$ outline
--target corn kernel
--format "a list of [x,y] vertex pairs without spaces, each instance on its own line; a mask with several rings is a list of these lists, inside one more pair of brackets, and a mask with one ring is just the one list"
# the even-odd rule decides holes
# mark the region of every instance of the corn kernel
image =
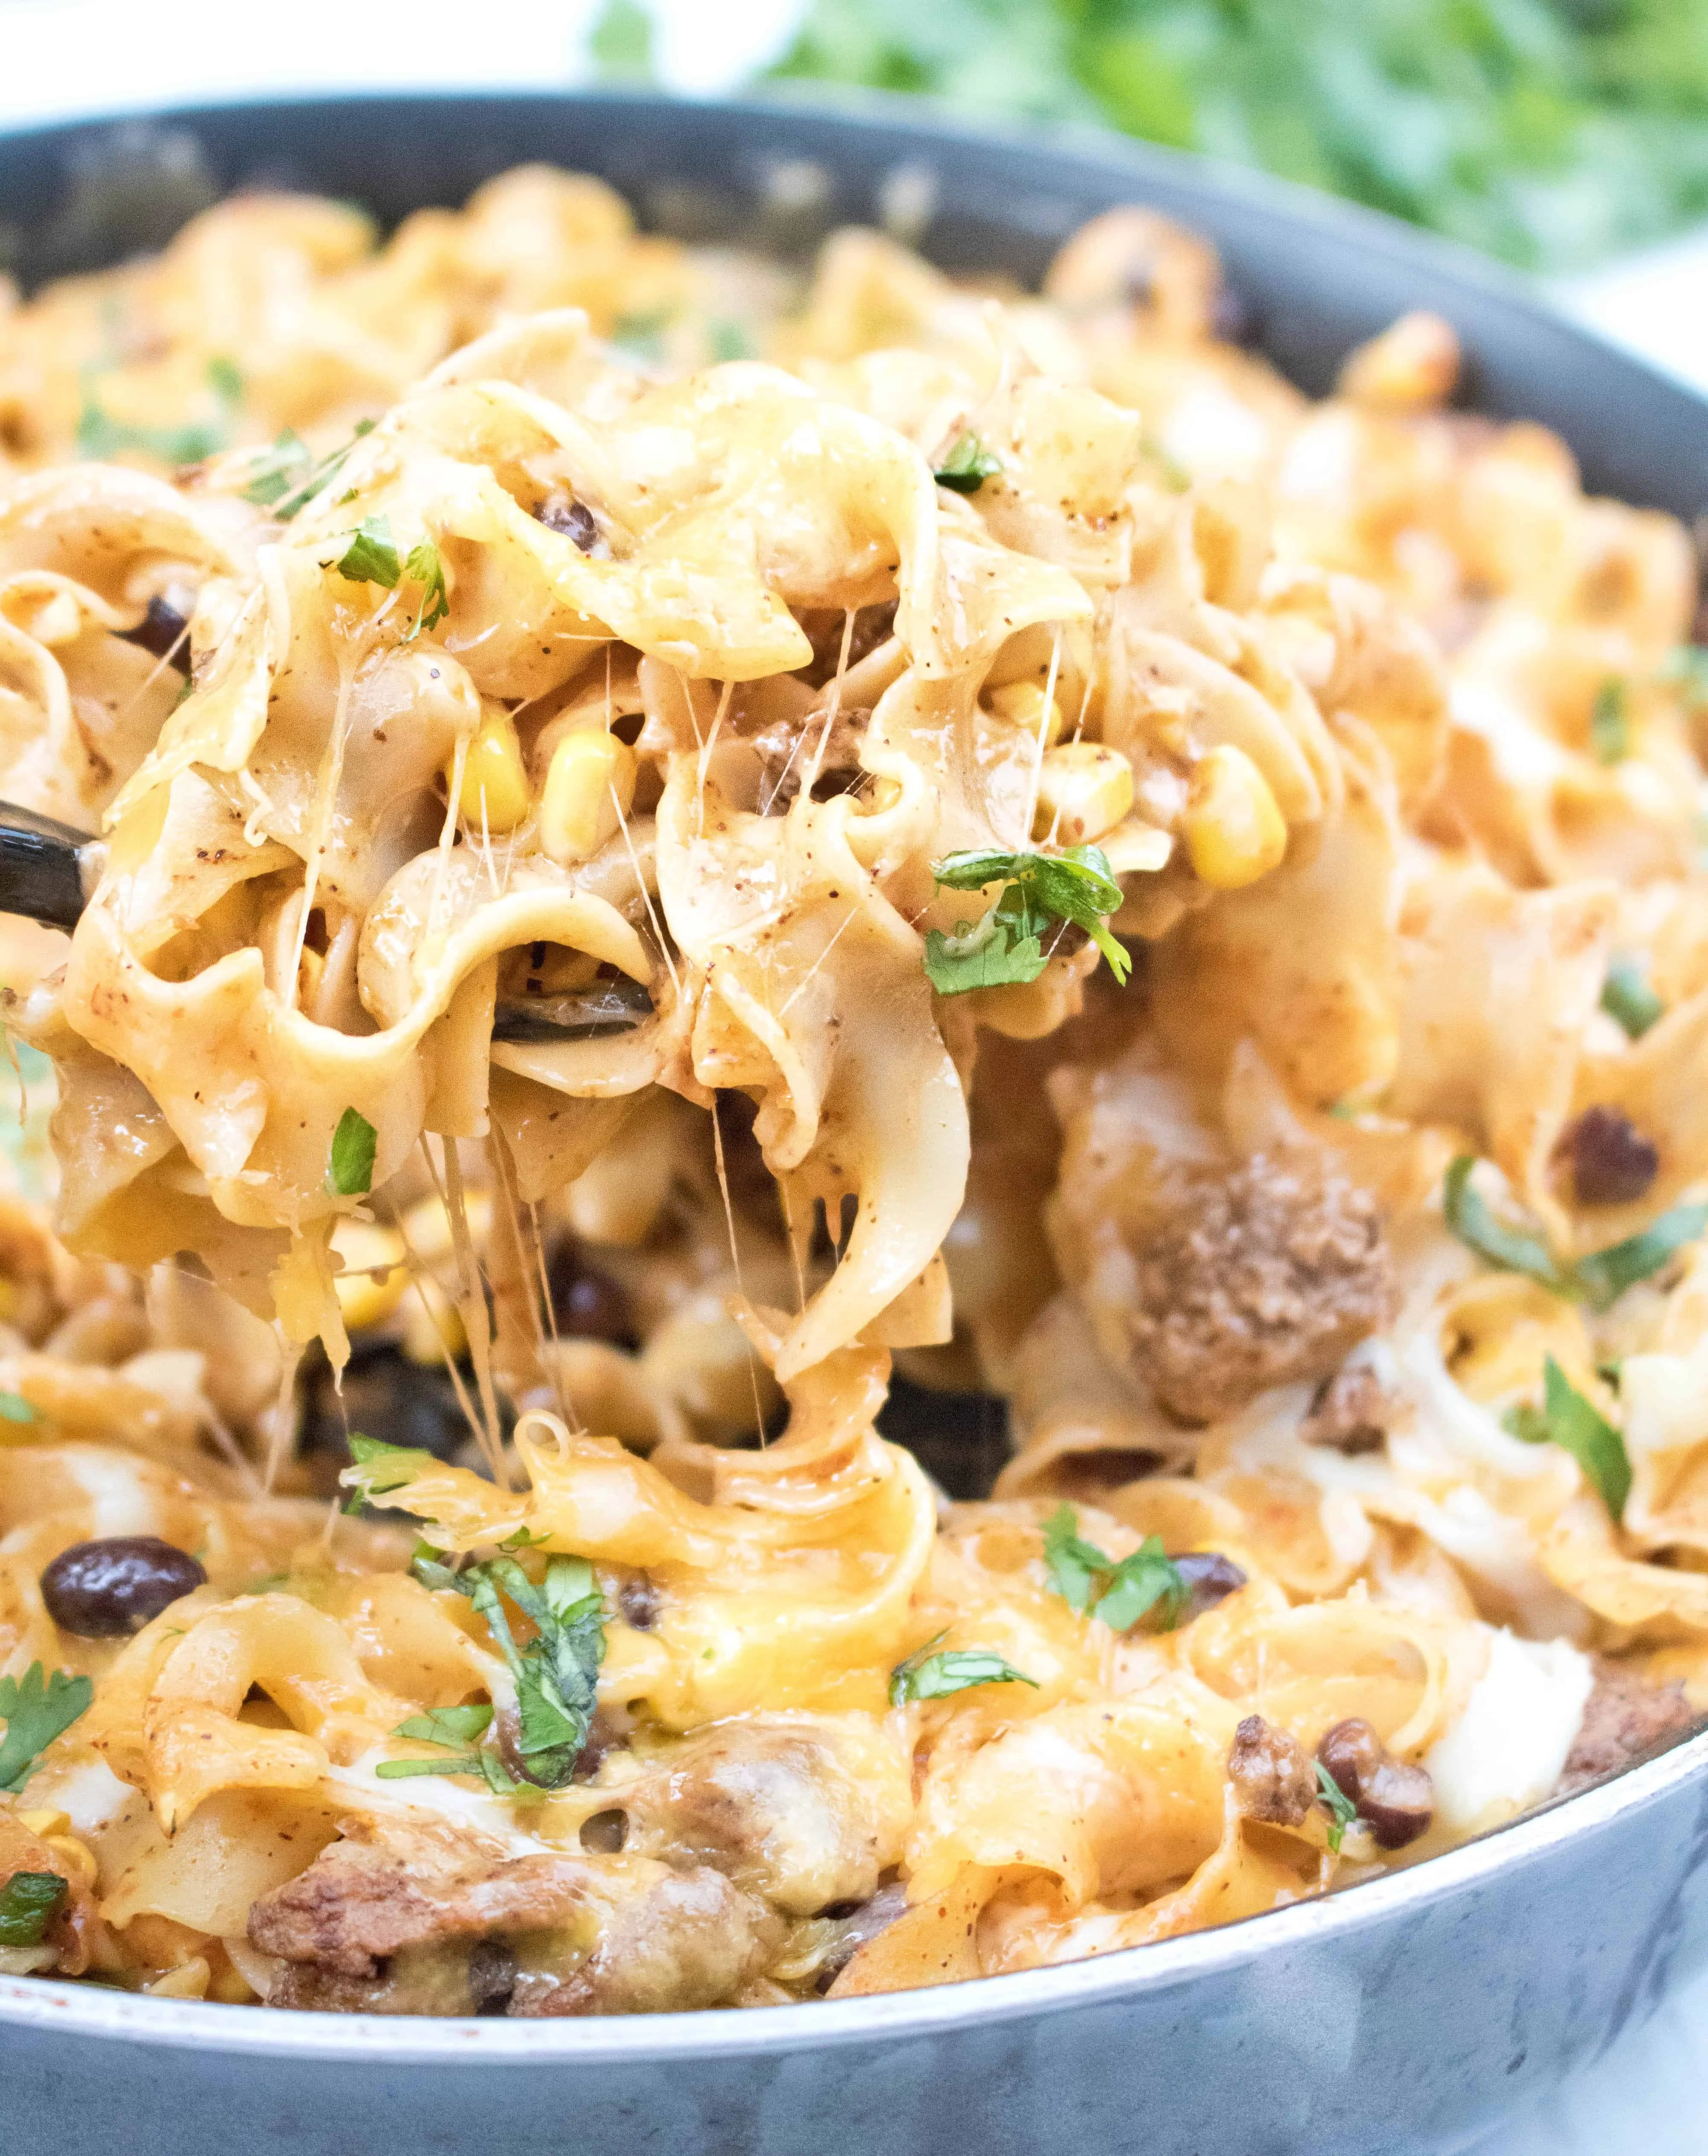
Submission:
[[575,729],[564,736],[553,752],[544,788],[540,814],[541,843],[549,856],[563,865],[590,858],[615,835],[633,799],[638,767],[633,750],[616,736],[592,726]]
[[[459,815],[467,829],[495,833],[508,833],[524,819],[532,806],[531,795],[513,720],[502,708],[488,706],[480,728],[468,745],[458,806]],[[454,759],[445,766],[448,783],[454,774]]]
[[1065,722],[1059,699],[1053,691],[1047,696],[1044,684],[1035,681],[1023,681],[988,690],[987,700],[992,711],[1036,737],[1042,732],[1044,747],[1053,747],[1060,739]]
[[1041,761],[1034,835],[1045,839],[1053,833],[1059,842],[1071,845],[1093,841],[1122,821],[1133,805],[1134,783],[1131,764],[1118,751],[1100,743],[1077,742],[1047,752]]
[[335,1288],[344,1323],[351,1331],[375,1326],[391,1315],[403,1297],[408,1279],[403,1238],[394,1230],[358,1220],[341,1221],[332,1235],[332,1246],[342,1260],[345,1270],[335,1277]]
[[54,1861],[54,1868],[74,1887],[80,1887],[85,1892],[93,1892],[98,1878],[98,1864],[93,1853],[83,1841],[72,1835],[57,1833],[44,1837]]
[[1269,787],[1259,767],[1244,752],[1229,744],[1212,749],[1193,768],[1182,823],[1190,864],[1201,881],[1218,890],[1238,890],[1259,879],[1280,864],[1288,846],[1286,825]]
[[20,1810],[17,1816],[21,1825],[38,1837],[46,1838],[68,1833],[71,1825],[69,1816],[63,1810],[53,1809],[32,1809]]

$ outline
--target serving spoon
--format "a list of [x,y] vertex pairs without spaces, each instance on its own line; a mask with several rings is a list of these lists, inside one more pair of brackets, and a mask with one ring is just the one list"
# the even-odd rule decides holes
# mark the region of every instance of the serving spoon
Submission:
[[105,844],[64,824],[16,804],[0,801],[0,911],[27,916],[45,926],[67,930],[74,928],[95,886]]

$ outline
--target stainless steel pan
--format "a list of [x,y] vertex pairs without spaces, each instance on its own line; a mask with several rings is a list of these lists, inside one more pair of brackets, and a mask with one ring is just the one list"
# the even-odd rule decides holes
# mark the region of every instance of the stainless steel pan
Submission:
[[[1415,1870],[1223,1930],[1074,1965],[943,1989],[782,2010],[561,2024],[342,2018],[159,2001],[84,1986],[0,1979],[0,2156],[1441,2156],[1469,2145],[1507,2106],[1589,2061],[1708,1958],[1708,1732],[1620,1777]],[[0,138],[0,245],[28,281],[162,242],[192,210],[245,181],[282,182],[361,199],[389,218],[423,203],[453,203],[505,166],[540,157],[612,177],[653,222],[684,234],[801,250],[836,222],[892,218],[946,265],[1036,277],[1056,243],[1085,217],[1118,201],[1147,200],[1215,239],[1268,352],[1308,388],[1326,388],[1345,349],[1409,305],[1431,306],[1455,322],[1472,357],[1474,401],[1486,410],[1539,417],[1567,435],[1593,485],[1693,518],[1708,506],[1708,407],[1546,313],[1503,275],[1362,212],[1101,137],[1051,144],[926,123],[889,105],[834,114],[798,106],[690,106],[645,97],[341,100],[254,105]]]

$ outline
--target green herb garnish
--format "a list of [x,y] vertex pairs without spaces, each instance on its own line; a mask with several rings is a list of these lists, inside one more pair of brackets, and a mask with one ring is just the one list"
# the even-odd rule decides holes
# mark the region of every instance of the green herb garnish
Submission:
[[423,1714],[408,1718],[393,1732],[396,1736],[448,1746],[472,1743],[485,1732],[494,1720],[494,1708],[488,1703],[431,1709]]
[[398,1446],[358,1433],[351,1433],[347,1441],[353,1465],[342,1471],[339,1481],[352,1492],[345,1509],[353,1513],[366,1499],[404,1488],[424,1473],[434,1471],[443,1464],[424,1449]]
[[0,1948],[27,1948],[39,1944],[48,1927],[69,1892],[67,1881],[56,1873],[19,1872],[13,1874],[0,1892]]
[[1357,1808],[1321,1761],[1315,1763],[1320,1800],[1332,1815],[1327,1831],[1328,1845],[1332,1853],[1340,1854],[1346,1830],[1357,1822]]
[[1104,955],[1118,983],[1125,983],[1131,972],[1130,957],[1105,927],[1105,916],[1120,908],[1123,896],[1105,855],[1095,845],[1081,845],[1059,855],[977,850],[953,854],[932,865],[937,886],[966,891],[1003,886],[997,904],[976,923],[960,921],[952,937],[935,928],[927,934],[924,967],[935,990],[945,995],[1034,980],[1047,963],[1040,938],[1059,922],[1083,928]]
[[479,1746],[477,1741],[491,1727],[495,1711],[489,1703],[437,1709],[407,1719],[392,1732],[396,1736],[443,1747],[458,1756],[439,1760],[414,1758],[383,1761],[374,1768],[377,1779],[392,1779],[468,1773],[479,1776],[495,1794],[513,1794],[517,1785],[493,1751]]
[[1444,1181],[1444,1214],[1448,1226],[1457,1237],[1496,1268],[1523,1273],[1557,1294],[1570,1296],[1572,1285],[1541,1238],[1510,1227],[1498,1219],[1469,1181],[1476,1163],[1475,1156],[1459,1155],[1449,1165]]
[[960,435],[933,475],[936,485],[961,494],[975,493],[987,479],[998,474],[1003,469],[1001,459],[984,445],[977,434],[967,430]]
[[1572,1455],[1603,1497],[1615,1521],[1621,1520],[1634,1476],[1623,1436],[1571,1383],[1552,1354],[1548,1354],[1545,1365],[1543,1406],[1526,1404],[1508,1411],[1502,1421],[1510,1434],[1528,1443],[1554,1442]]
[[0,1741],[0,1791],[18,1792],[33,1772],[41,1753],[86,1711],[94,1696],[91,1679],[58,1670],[48,1676],[38,1660],[31,1665],[22,1680],[0,1677],[0,1715],[7,1723],[5,1738]]
[[1650,985],[1645,963],[1635,956],[1616,957],[1608,964],[1600,998],[1600,1008],[1614,1019],[1631,1039],[1639,1039],[1664,1014],[1666,1006]]
[[1695,708],[1708,705],[1708,647],[1688,644],[1674,648],[1659,671],[1660,680],[1678,685],[1685,701]]
[[384,515],[364,520],[350,537],[350,544],[333,566],[341,577],[352,583],[369,582],[395,589],[403,572],[403,562],[392,537],[388,520]]
[[990,1650],[934,1651],[946,1632],[946,1628],[895,1668],[890,1681],[889,1698],[893,1707],[949,1696],[963,1690],[985,1685],[1018,1682],[1038,1689],[1036,1681],[1018,1671]]
[[1598,761],[1608,767],[1623,760],[1632,752],[1626,683],[1617,677],[1603,681],[1596,692],[1590,723],[1590,742]]
[[28,1399],[16,1391],[0,1389],[0,1419],[19,1424],[32,1424],[39,1419],[39,1412]]
[[1151,1610],[1157,1609],[1159,1621],[1149,1629],[1167,1630],[1176,1628],[1190,1598],[1190,1589],[1176,1565],[1166,1554],[1160,1538],[1151,1535],[1127,1558],[1117,1561],[1079,1537],[1074,1508],[1064,1502],[1044,1525],[1044,1553],[1054,1588],[1076,1612],[1100,1619],[1113,1630],[1125,1633]]
[[1679,1250],[1700,1239],[1708,1227],[1708,1204],[1688,1204],[1669,1209],[1641,1233],[1578,1260],[1573,1270],[1585,1300],[1597,1312],[1606,1310],[1630,1286],[1659,1271]]
[[342,1197],[363,1195],[371,1192],[377,1148],[377,1133],[374,1127],[353,1107],[346,1108],[335,1131],[329,1155],[328,1188]]
[[359,440],[372,431],[377,423],[367,419],[356,424],[351,442],[317,461],[305,443],[290,429],[281,433],[270,449],[261,454],[249,484],[242,490],[243,498],[257,506],[271,507],[274,516],[283,521],[291,521],[334,477]]
[[423,540],[412,549],[403,564],[403,575],[421,585],[423,593],[413,624],[402,641],[413,641],[425,629],[431,629],[449,615],[447,586],[442,557],[438,546],[431,540]]
[[204,377],[220,408],[217,419],[190,423],[176,429],[152,428],[116,421],[105,408],[95,385],[108,369],[97,364],[85,367],[82,373],[83,402],[77,428],[77,449],[82,457],[102,460],[125,451],[141,451],[173,465],[194,465],[214,455],[228,445],[233,424],[244,400],[242,375],[229,359],[217,356],[208,362]]
[[[516,1751],[529,1765],[531,1779],[541,1787],[557,1788],[568,1782],[585,1743],[597,1702],[596,1681],[605,1652],[603,1599],[587,1561],[563,1556],[549,1559],[542,1586],[535,1584],[512,1558],[502,1557],[455,1572],[431,1560],[418,1559],[413,1569],[424,1584],[464,1593],[487,1622],[515,1684],[518,1727]],[[500,1595],[508,1596],[536,1625],[538,1635],[524,1650],[517,1647]]]
[[1565,1265],[1557,1260],[1541,1238],[1500,1221],[1469,1183],[1475,1158],[1461,1154],[1450,1164],[1444,1181],[1444,1214],[1447,1225],[1465,1244],[1497,1269],[1521,1272],[1565,1299],[1583,1301],[1598,1312],[1607,1310],[1626,1290],[1659,1270],[1679,1250],[1700,1239],[1708,1228],[1708,1204],[1690,1204],[1672,1208],[1639,1234]]
[[719,319],[709,325],[708,337],[714,363],[726,363],[756,357],[756,346],[741,322],[727,319]]
[[673,317],[669,309],[626,314],[616,321],[609,341],[610,344],[646,364],[661,364],[664,357],[664,333]]

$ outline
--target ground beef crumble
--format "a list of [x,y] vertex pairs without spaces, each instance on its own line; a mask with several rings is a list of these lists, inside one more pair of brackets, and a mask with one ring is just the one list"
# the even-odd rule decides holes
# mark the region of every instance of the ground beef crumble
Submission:
[[1208,1422],[1228,1414],[1268,1387],[1329,1377],[1357,1344],[1390,1320],[1396,1301],[1392,1266],[1374,1198],[1310,1158],[1257,1155],[1227,1176],[1202,1181],[1172,1219],[1136,1252],[1137,1294],[1131,1327],[1136,1368],[1167,1408],[1187,1421]]

